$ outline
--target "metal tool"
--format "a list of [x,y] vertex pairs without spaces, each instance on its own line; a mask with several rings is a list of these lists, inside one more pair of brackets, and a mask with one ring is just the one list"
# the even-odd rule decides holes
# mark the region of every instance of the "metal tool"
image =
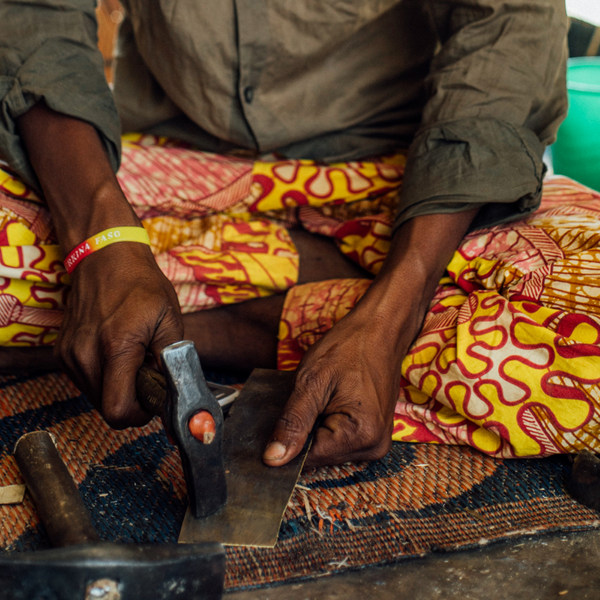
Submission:
[[566,476],[566,487],[571,496],[584,505],[595,510],[600,510],[600,460],[591,452],[584,449],[575,458],[573,464],[571,473]]
[[48,432],[40,431],[27,434],[20,438],[15,449],[15,458],[52,544],[58,548],[31,553],[0,553],[0,598],[35,600],[146,600],[150,597],[154,600],[219,600],[222,596],[225,567],[224,547],[216,543],[200,544],[190,547],[173,544],[161,545],[122,545],[100,541],[77,489],[55,446],[52,436]]
[[310,437],[300,454],[288,464],[275,468],[263,464],[262,455],[275,425],[293,389],[294,373],[256,368],[251,375],[232,407],[225,423],[223,443],[223,458],[225,464],[228,494],[228,504],[214,514],[202,519],[196,519],[188,509],[179,537],[180,544],[216,540],[226,545],[273,547],[276,543],[282,518],[303,466],[310,444]]
[[[179,448],[190,501],[179,538],[179,543],[190,543],[216,541],[229,545],[271,547],[275,545],[284,513],[304,463],[310,444],[309,440],[298,456],[288,464],[275,468],[263,464],[262,455],[277,421],[293,389],[294,376],[292,372],[258,369],[253,372],[232,407],[224,428],[221,409],[208,388],[202,372],[193,342],[181,342],[165,348],[161,355],[166,381],[159,372],[143,367],[138,374],[137,385],[138,396],[143,406],[152,413],[162,415],[166,429]],[[206,410],[214,419],[214,435],[208,436],[209,444],[193,437],[189,429],[190,418]]]
[[[207,386],[193,342],[185,341],[170,345],[162,351],[161,356],[165,376],[147,367],[141,367],[137,377],[137,392],[139,401],[148,412],[161,416],[169,437],[178,446],[188,493],[190,511],[197,518],[204,517],[217,511],[227,503],[227,488],[222,450],[223,428],[223,414],[220,406]],[[190,418],[205,410],[214,422],[214,434],[197,440],[190,431]]]

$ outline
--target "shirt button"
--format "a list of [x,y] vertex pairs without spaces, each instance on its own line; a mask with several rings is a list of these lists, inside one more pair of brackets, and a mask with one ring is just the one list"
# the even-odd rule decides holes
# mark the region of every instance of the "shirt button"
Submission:
[[253,98],[254,90],[252,86],[249,86],[244,89],[243,94],[245,100],[248,104],[252,104]]

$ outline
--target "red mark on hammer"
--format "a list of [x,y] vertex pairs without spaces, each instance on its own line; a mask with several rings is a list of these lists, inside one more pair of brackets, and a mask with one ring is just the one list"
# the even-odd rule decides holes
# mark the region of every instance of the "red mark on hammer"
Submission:
[[190,418],[188,425],[190,432],[194,438],[205,444],[211,444],[215,436],[216,428],[214,419],[208,411],[199,411]]

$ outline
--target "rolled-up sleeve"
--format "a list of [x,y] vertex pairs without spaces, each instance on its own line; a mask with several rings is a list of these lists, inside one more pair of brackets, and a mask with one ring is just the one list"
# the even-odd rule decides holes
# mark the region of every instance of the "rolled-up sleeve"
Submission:
[[396,227],[417,215],[463,211],[476,206],[481,207],[473,227],[489,226],[527,215],[539,206],[544,172],[542,157],[545,146],[553,141],[559,125],[567,110],[565,75],[567,21],[563,0],[429,0],[430,13],[439,37],[440,49],[433,60],[426,84],[428,96],[420,128],[409,150],[401,202],[396,220]]
[[39,189],[39,184],[29,161],[15,121],[42,98],[51,109],[60,113],[83,120],[95,126],[104,142],[113,168],[118,169],[120,157],[120,123],[111,92],[104,76],[102,57],[97,47],[97,28],[94,0],[0,0],[0,158],[29,184]]

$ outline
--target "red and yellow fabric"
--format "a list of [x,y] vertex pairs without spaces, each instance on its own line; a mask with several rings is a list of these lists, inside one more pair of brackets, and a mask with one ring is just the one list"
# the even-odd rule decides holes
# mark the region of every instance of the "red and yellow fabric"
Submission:
[[[400,441],[467,444],[495,457],[544,456],[600,447],[600,194],[562,177],[547,179],[542,204],[536,214],[520,222],[478,231],[467,236],[454,256],[432,302],[422,330],[402,365],[403,381],[396,412],[393,439]],[[339,280],[296,286],[287,295],[280,328],[279,368],[294,369],[304,352],[355,305],[370,284],[363,280]]]
[[[402,364],[403,380],[395,417],[394,439],[402,441],[467,444],[495,457],[542,456],[600,446],[600,195],[563,177],[547,180],[541,209],[526,220],[468,234],[454,256],[434,298],[422,331]],[[403,174],[403,154],[365,162],[325,165],[310,161],[283,160],[253,161],[198,152],[163,139],[137,135],[125,138],[119,181],[148,233],[158,264],[174,285],[184,313],[288,291],[280,327],[279,368],[294,369],[306,349],[352,308],[368,287],[369,280],[336,280],[297,286],[298,254],[286,229],[294,225],[335,239],[342,252],[371,272],[376,274],[388,250],[393,218]],[[0,169],[0,345],[46,345],[54,342],[70,285],[46,207],[28,187]]]
[[[122,166],[118,175],[119,182],[147,231],[158,264],[175,287],[184,313],[284,292],[296,283],[298,274],[298,254],[285,227],[306,221],[308,228],[326,230],[329,221],[339,230],[341,208],[346,222],[356,213],[356,232],[379,227],[378,217],[372,214],[374,208],[389,215],[393,213],[395,192],[401,182],[405,156],[399,155],[372,162],[321,165],[311,161],[254,161],[199,152],[153,136],[129,135],[124,138]],[[47,209],[34,192],[7,172],[0,171],[0,345],[36,345],[54,343],[69,283]],[[388,242],[374,235],[371,242],[372,250],[361,253],[375,265],[383,260]],[[353,229],[348,236],[348,253],[371,237],[357,237]],[[322,206],[321,213],[312,207],[312,202]]]

